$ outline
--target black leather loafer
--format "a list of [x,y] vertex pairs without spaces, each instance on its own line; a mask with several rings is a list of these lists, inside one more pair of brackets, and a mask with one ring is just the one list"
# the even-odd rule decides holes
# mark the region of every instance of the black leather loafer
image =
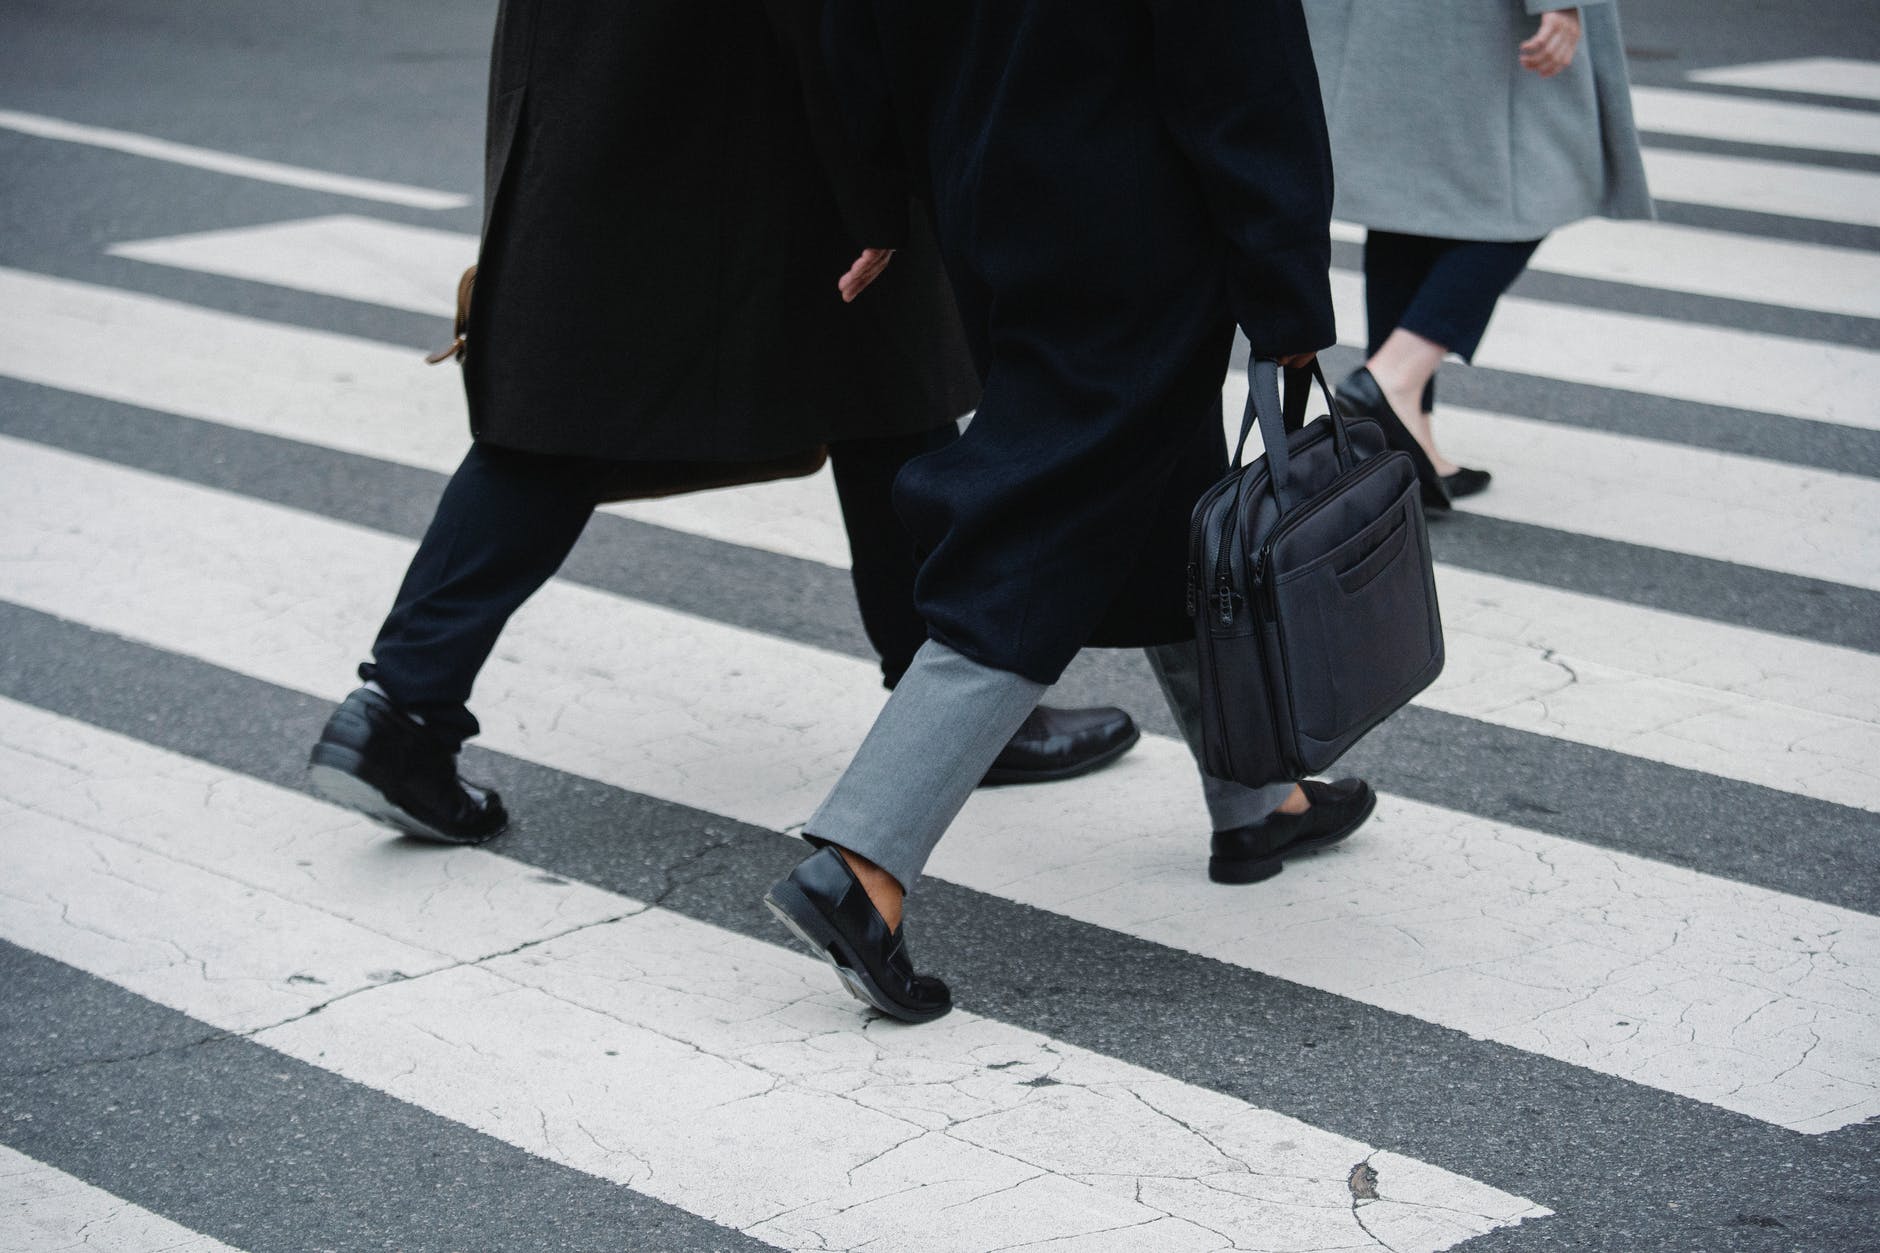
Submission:
[[1375,378],[1368,369],[1361,367],[1345,377],[1335,389],[1334,399],[1345,416],[1369,419],[1380,424],[1390,447],[1405,452],[1413,461],[1420,485],[1423,505],[1427,511],[1446,512],[1452,507],[1443,475],[1438,473],[1428,455],[1389,404]]
[[1492,475],[1487,471],[1465,467],[1460,467],[1453,473],[1441,477],[1448,497],[1452,501],[1474,495],[1486,490],[1492,480]]
[[1336,844],[1350,836],[1373,813],[1376,797],[1369,784],[1354,778],[1331,783],[1308,780],[1301,784],[1311,805],[1301,814],[1275,813],[1261,823],[1213,834],[1208,877],[1218,883],[1247,884],[1270,878],[1281,872],[1285,859],[1318,851]]
[[1034,709],[986,774],[982,787],[1066,779],[1098,769],[1125,754],[1140,738],[1140,730],[1127,712],[1116,708],[1058,709],[1042,705]]
[[903,929],[891,931],[836,848],[823,847],[770,888],[763,899],[772,912],[815,955],[829,962],[851,995],[887,1015],[908,1023],[928,1022],[945,1014],[951,1009],[950,991],[940,979],[915,973]]
[[309,783],[318,795],[408,835],[429,841],[453,844],[481,844],[506,830],[508,817],[498,793],[466,782],[457,773],[457,752],[372,689],[360,688],[351,693],[330,717],[309,758]]

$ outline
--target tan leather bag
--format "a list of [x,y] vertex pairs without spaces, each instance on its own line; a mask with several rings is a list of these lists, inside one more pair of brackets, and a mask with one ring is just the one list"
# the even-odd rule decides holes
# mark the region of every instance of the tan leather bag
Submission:
[[[619,461],[618,475],[605,483],[603,501],[649,499],[698,491],[807,476],[818,472],[827,460],[827,447],[819,445],[800,454],[764,461]],[[474,265],[465,270],[458,283],[452,343],[425,358],[432,365],[455,359],[461,363],[468,351],[467,324],[477,269]]]

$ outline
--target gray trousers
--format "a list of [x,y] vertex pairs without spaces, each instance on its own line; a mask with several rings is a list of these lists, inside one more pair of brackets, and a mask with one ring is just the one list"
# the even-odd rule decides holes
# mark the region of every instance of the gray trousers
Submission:
[[[975,662],[931,640],[920,649],[841,779],[804,829],[808,837],[855,852],[889,872],[905,888],[911,888],[940,839],[993,762],[1046,690],[1044,685]],[[1171,710],[1198,762],[1201,748],[1200,699],[1195,645],[1187,643],[1145,649]],[[1252,789],[1201,773],[1201,781],[1214,830],[1223,831],[1260,822],[1274,812],[1293,790],[1291,782]]]

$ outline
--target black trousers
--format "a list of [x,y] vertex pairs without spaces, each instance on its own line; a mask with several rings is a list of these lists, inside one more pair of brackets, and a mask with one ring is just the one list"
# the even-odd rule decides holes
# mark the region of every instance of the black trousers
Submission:
[[[561,567],[600,501],[611,467],[602,460],[529,453],[476,443],[450,480],[360,675],[379,684],[398,706],[420,716],[442,737],[457,743],[477,733],[478,725],[466,706],[475,681],[511,615]],[[913,544],[891,506],[892,485],[901,467],[913,457],[944,447],[958,437],[950,424],[916,435],[835,442],[829,456],[851,548],[853,579],[866,633],[880,656],[887,686],[895,685],[928,635],[926,625],[914,607],[913,585],[918,566]]]
[[[1368,331],[1367,356],[1375,354],[1394,330],[1401,326],[1471,361],[1499,299],[1527,265],[1540,240],[1511,242],[1454,240],[1368,230],[1363,251]],[[1422,399],[1426,411],[1434,404],[1434,379]]]

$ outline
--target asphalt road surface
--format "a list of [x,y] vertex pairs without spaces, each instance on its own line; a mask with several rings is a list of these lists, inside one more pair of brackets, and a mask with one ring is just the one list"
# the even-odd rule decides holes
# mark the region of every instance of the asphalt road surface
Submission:
[[[419,848],[315,800],[301,786],[305,750],[367,645],[466,435],[456,377],[419,359],[443,340],[454,274],[474,256],[489,2],[0,1],[0,1251],[824,1249],[1187,1253],[1215,1250],[1873,1250],[1880,1233],[1880,23],[1870,5],[1659,0],[1626,13],[1659,224],[1583,223],[1551,239],[1498,315],[1475,367],[1446,370],[1439,428],[1451,454],[1495,471],[1495,487],[1432,527],[1451,658],[1444,679],[1351,755],[1384,799],[1351,843],[1250,889],[1211,886],[1194,774],[1139,657],[1087,653],[1053,698],[1126,704],[1150,732],[1125,762],[1084,780],[975,797],[914,900],[921,957],[954,984],[959,1010],[917,1030],[866,1019],[756,904],[882,699],[848,588],[847,556],[827,478],[610,509],[505,638],[476,696],[485,729],[465,763],[509,798],[516,829],[484,850]],[[1359,328],[1358,233],[1340,230],[1334,279],[1347,334]]]

